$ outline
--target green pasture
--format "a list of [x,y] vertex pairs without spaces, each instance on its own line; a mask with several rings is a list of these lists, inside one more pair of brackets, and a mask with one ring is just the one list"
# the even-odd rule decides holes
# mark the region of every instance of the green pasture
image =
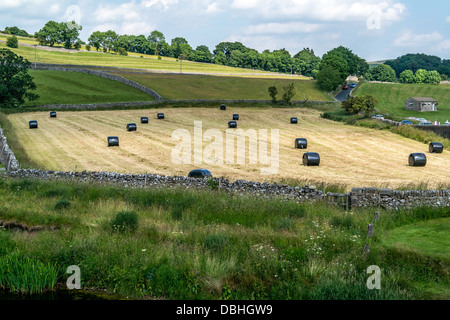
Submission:
[[35,101],[30,101],[25,104],[26,107],[50,104],[81,104],[104,103],[122,102],[143,101],[152,101],[155,99],[139,90],[117,81],[111,80],[96,76],[75,72],[29,70],[30,74],[33,78],[37,88],[35,92],[41,97]]
[[236,77],[197,75],[167,74],[137,73],[127,73],[121,72],[116,74],[139,83],[154,90],[167,99],[246,99],[271,100],[268,90],[269,86],[276,86],[279,92],[277,98],[282,101],[283,87],[294,81],[296,94],[292,100],[328,101],[332,101],[332,98],[324,93],[319,87],[316,81],[310,80],[272,79]]
[[[380,112],[384,114],[388,113],[401,118],[414,117],[424,118],[432,122],[437,120],[444,124],[446,120],[450,120],[450,85],[411,84],[393,84],[371,83],[363,82],[353,93],[358,96],[365,95],[372,95],[380,101],[376,108]],[[422,112],[408,111],[404,109],[404,102],[411,97],[432,97],[438,101],[438,112]]]

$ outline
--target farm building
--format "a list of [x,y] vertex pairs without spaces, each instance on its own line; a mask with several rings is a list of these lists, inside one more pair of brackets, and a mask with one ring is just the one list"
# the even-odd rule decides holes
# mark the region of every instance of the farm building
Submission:
[[434,99],[429,97],[414,97],[407,99],[405,102],[405,110],[424,112],[427,111],[438,111],[437,109],[438,103],[439,102]]

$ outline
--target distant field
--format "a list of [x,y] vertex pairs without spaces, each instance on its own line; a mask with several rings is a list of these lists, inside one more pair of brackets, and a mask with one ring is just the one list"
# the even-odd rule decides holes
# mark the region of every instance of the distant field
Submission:
[[153,101],[154,98],[134,88],[119,82],[96,76],[74,72],[30,70],[30,74],[34,79],[37,89],[35,93],[39,95],[39,100],[28,102],[24,106],[32,106],[50,104],[81,104],[102,103],[121,102],[144,101]]
[[249,78],[237,77],[224,77],[197,75],[163,74],[141,73],[121,73],[116,74],[139,83],[154,90],[167,99],[252,99],[271,100],[267,89],[273,85],[277,86],[279,92],[278,99],[282,100],[283,87],[294,81],[297,94],[293,100],[332,101],[332,98],[324,93],[319,87],[316,81],[308,80],[274,79]]
[[[442,154],[427,154],[428,164],[424,168],[408,167],[408,155],[413,152],[427,152],[427,145],[384,131],[346,125],[320,118],[320,112],[308,109],[254,108],[229,108],[224,112],[214,108],[170,108],[154,110],[94,111],[76,112],[59,112],[56,119],[50,119],[47,112],[24,113],[9,115],[15,136],[33,161],[41,168],[56,170],[80,170],[167,174],[172,175],[185,175],[194,168],[208,167],[214,176],[225,176],[232,180],[241,179],[256,181],[309,181],[320,183],[344,185],[348,189],[352,187],[397,187],[407,185],[427,185],[430,189],[448,183],[450,176],[449,166],[450,152],[446,151]],[[202,121],[203,132],[208,129],[220,129],[225,142],[225,131],[233,113],[241,114],[237,125],[242,129],[267,129],[270,137],[270,129],[280,129],[279,166],[277,174],[270,176],[262,175],[260,169],[270,166],[260,162],[250,165],[248,161],[248,144],[246,148],[246,164],[205,164],[200,165],[172,163],[172,151],[179,142],[171,139],[173,132],[178,129],[186,129],[192,136],[194,121]],[[302,150],[294,148],[294,139],[301,137],[307,138],[309,143],[307,151],[320,153],[322,164],[318,167],[302,166]],[[106,137],[113,135],[119,136],[120,147],[108,148]],[[138,132],[126,132],[126,123],[138,122]],[[30,130],[27,126],[29,120],[39,120],[39,130]],[[150,116],[150,124],[144,125],[139,123],[140,116]],[[290,125],[289,118],[296,115],[300,120],[299,125]],[[166,120],[156,120],[156,112],[165,112]],[[203,150],[211,144],[205,140]],[[270,142],[269,138],[261,140]]]
[[[36,59],[37,63],[66,64],[114,67],[144,69],[168,72],[180,72],[180,62],[175,59],[163,57],[160,61],[155,56],[139,55],[122,56],[115,54],[106,54],[93,51],[91,52],[65,52],[38,50]],[[260,75],[264,76],[268,74],[284,78],[289,76],[257,70],[230,67],[213,64],[187,61],[182,61],[182,72],[187,73],[207,74],[242,75]],[[7,48],[34,63],[35,59],[35,51],[34,47],[19,46],[17,49]],[[0,48],[6,48],[6,44],[0,43]]]
[[[398,116],[403,118],[410,117],[422,117],[432,121],[437,120],[443,123],[447,120],[450,120],[450,85],[400,84],[392,84],[370,83],[365,82],[354,91],[355,94],[359,96],[368,94],[376,97],[379,101],[377,108],[380,112]],[[404,102],[410,97],[431,97],[439,101],[438,112],[417,112],[404,110]]]

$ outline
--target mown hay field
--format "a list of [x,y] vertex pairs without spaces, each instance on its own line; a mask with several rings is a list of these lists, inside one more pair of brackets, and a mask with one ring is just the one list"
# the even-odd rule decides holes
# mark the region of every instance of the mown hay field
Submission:
[[[166,175],[186,175],[191,170],[197,168],[208,168],[215,177],[224,176],[232,180],[243,179],[255,181],[275,181],[280,182],[293,180],[342,185],[348,189],[352,187],[398,187],[421,185],[430,188],[441,187],[450,181],[450,151],[445,151],[441,154],[428,154],[428,145],[399,136],[390,132],[346,125],[321,118],[318,111],[307,109],[281,108],[229,108],[221,112],[218,105],[211,108],[170,108],[154,110],[59,112],[57,118],[50,118],[48,112],[41,112],[14,114],[8,116],[18,139],[30,157],[40,168],[52,170],[76,171],[108,171],[126,173],[152,173]],[[270,166],[262,163],[263,158],[258,157],[258,164],[249,164],[249,143],[246,144],[246,164],[237,164],[237,159],[231,164],[207,164],[204,157],[202,164],[194,164],[194,121],[201,121],[203,133],[209,129],[220,129],[223,139],[224,159],[226,155],[226,131],[234,113],[239,113],[238,129],[254,129],[258,134],[258,139],[268,141],[269,156],[271,149],[271,131],[279,129],[279,166],[275,175],[265,175],[259,170]],[[181,140],[172,139],[172,134],[178,129],[186,129],[192,139],[191,164],[178,164],[173,161],[172,152]],[[408,167],[408,155],[414,152],[424,152],[429,161],[425,167]],[[302,166],[302,156],[305,151],[320,153],[321,161],[319,168]],[[308,150],[302,150],[294,148],[295,138],[308,138]],[[119,136],[120,147],[107,147],[107,136]],[[37,120],[40,127],[36,130],[27,129],[29,120]],[[137,132],[127,132],[126,123],[137,123]],[[149,124],[139,124],[141,115],[150,117]],[[165,112],[166,120],[156,120],[157,112]],[[298,125],[289,123],[290,117],[299,117]],[[213,145],[204,139],[202,151]],[[261,129],[267,129],[268,139],[264,140]]]

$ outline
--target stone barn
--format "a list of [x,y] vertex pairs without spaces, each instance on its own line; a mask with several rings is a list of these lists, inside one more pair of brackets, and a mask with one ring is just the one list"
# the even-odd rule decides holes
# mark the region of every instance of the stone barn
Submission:
[[438,103],[439,102],[434,99],[429,97],[414,97],[407,99],[405,102],[405,110],[414,111],[424,112],[429,111],[438,111],[437,109]]

